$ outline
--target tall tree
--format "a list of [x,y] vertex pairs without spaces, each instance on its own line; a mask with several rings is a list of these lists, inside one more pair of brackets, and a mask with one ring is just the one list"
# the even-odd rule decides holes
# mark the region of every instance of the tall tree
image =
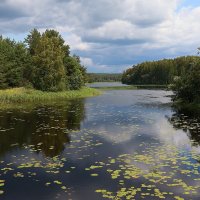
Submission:
[[18,87],[23,85],[24,81],[24,69],[25,69],[28,62],[26,49],[23,43],[17,43],[8,39],[3,39],[1,36],[0,41],[0,70],[1,88],[12,87]]
[[67,84],[69,89],[72,90],[77,90],[81,88],[82,85],[83,87],[84,81],[83,76],[81,71],[80,69],[80,65],[76,58],[72,57],[65,57],[64,62],[65,69],[67,80],[66,84]]
[[29,34],[25,40],[25,43],[28,45],[28,49],[30,53],[32,56],[35,55],[35,52],[38,44],[41,37],[41,36],[40,32],[36,29],[33,29]]
[[35,55],[33,55],[33,83],[35,87],[36,88],[40,90],[47,91],[55,91],[64,90],[65,88],[65,71],[63,62],[64,58],[64,54],[62,46],[60,42],[60,37],[56,36],[58,35],[53,35],[46,31],[47,32],[43,33],[41,37],[37,43],[35,50]]

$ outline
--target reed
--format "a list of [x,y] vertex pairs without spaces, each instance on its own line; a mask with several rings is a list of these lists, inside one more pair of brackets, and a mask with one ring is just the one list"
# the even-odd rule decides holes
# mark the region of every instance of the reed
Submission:
[[43,102],[57,100],[71,99],[75,98],[79,98],[90,97],[98,95],[101,93],[100,91],[93,88],[91,88],[83,87],[82,89],[78,90],[71,91],[53,92],[45,92],[32,89],[22,88],[24,87],[20,88],[14,88],[12,89],[0,90],[0,105],[4,104],[15,103],[35,102]]

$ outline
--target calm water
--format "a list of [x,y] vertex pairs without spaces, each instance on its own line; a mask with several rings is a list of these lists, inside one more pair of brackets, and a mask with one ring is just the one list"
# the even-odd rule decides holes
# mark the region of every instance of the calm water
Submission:
[[146,199],[150,200],[163,199],[200,199],[200,135],[200,128],[198,119],[172,110],[170,104],[170,92],[159,90],[115,90],[107,91],[101,96],[65,102],[56,102],[51,105],[43,105],[21,109],[0,110],[0,200],[48,200],[57,199],[61,200],[72,199],[79,200],[118,199]]

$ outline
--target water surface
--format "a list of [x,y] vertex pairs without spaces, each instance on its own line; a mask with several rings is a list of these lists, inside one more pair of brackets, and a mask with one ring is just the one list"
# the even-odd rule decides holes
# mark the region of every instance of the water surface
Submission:
[[193,118],[180,111],[176,113],[171,107],[170,92],[162,90],[110,90],[100,96],[63,102],[55,102],[50,105],[39,105],[21,109],[0,110],[0,194],[0,198],[4,200],[33,200],[37,199],[44,200],[58,199],[62,200],[71,199],[80,200],[97,199],[163,199],[200,199],[200,157],[199,136],[200,128],[198,118]]

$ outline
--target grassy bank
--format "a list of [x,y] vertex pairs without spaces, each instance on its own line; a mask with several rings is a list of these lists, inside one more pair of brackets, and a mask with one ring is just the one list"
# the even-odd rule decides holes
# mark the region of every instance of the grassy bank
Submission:
[[94,96],[99,95],[101,92],[95,89],[91,88],[83,87],[82,89],[74,91],[51,92],[44,92],[32,89],[21,88],[17,88],[4,90],[0,90],[0,105],[4,104],[15,103],[23,103],[28,102],[26,103],[39,102],[45,102],[57,100],[61,100],[77,98],[91,97]]

